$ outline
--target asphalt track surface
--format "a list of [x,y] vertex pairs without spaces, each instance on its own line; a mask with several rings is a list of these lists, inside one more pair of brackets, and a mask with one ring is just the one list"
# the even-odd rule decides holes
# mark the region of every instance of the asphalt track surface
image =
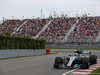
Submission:
[[[62,75],[62,74],[67,72],[71,70],[74,70],[72,69],[65,68],[59,69],[57,69],[53,68],[53,66],[55,58],[59,56],[60,57],[68,56],[69,53],[73,53],[73,51],[62,50],[58,49],[60,50],[51,50],[51,52],[58,52],[58,54],[50,55],[36,56],[30,57],[20,58],[14,59],[4,60],[0,60],[0,75]],[[93,50],[92,54],[96,54],[98,57],[99,60],[100,58],[100,51],[96,51],[94,52]]]

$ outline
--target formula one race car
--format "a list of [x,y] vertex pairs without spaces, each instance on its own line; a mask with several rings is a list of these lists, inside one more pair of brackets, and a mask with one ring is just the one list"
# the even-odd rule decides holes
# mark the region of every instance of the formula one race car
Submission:
[[97,62],[97,56],[95,55],[91,55],[91,51],[85,51],[85,52],[82,50],[79,50],[75,51],[73,55],[69,55],[68,57],[61,58],[63,57],[56,57],[55,59],[54,66],[55,68],[68,67],[76,67],[82,69],[90,68],[89,67],[89,65],[96,64]]

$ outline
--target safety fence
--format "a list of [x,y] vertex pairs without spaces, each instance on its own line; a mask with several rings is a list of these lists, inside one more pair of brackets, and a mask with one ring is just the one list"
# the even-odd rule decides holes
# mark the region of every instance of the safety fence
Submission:
[[100,42],[47,42],[46,44],[46,48],[85,48],[96,49],[100,49]]

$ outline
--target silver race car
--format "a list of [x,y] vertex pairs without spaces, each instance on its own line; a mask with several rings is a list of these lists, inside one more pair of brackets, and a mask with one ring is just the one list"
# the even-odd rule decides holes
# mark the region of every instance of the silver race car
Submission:
[[78,50],[76,51],[75,51],[73,55],[69,55],[69,56],[63,58],[61,57],[56,57],[55,59],[54,66],[55,68],[68,67],[75,67],[83,69],[89,68],[90,65],[98,63],[97,62],[97,56],[95,55],[91,55],[91,51],[88,51]]

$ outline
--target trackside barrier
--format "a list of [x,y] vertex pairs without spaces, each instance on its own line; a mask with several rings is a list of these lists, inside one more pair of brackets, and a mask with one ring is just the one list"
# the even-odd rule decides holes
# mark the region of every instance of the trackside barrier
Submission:
[[46,54],[50,54],[50,49],[46,49]]
[[0,59],[7,58],[15,57],[26,56],[30,56],[37,55],[46,54],[46,50],[44,49],[39,49],[41,50],[35,49],[37,50],[29,49],[8,49],[10,50],[6,49],[8,50],[0,50]]

